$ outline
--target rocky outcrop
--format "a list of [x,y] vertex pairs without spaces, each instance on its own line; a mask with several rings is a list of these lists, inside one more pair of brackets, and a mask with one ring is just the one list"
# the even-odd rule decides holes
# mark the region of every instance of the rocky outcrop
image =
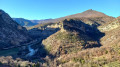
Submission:
[[98,29],[102,32],[107,32],[114,29],[118,28],[120,25],[120,21],[119,17],[103,25],[98,27]]
[[120,33],[119,35],[120,31],[120,27],[117,27],[117,28],[110,31],[106,32],[106,35],[102,38],[101,39],[101,44],[104,45],[116,45],[120,43]]
[[63,25],[61,28],[61,30],[50,36],[46,39],[42,41],[42,43],[45,47],[46,51],[47,49],[49,53],[55,56],[57,56],[70,53],[73,52],[81,51],[83,49],[95,47],[99,47],[100,45],[98,41],[97,41],[98,39],[95,39],[95,37],[96,35],[96,38],[100,38],[98,37],[97,36],[99,32],[97,32],[99,31],[94,28],[86,24],[79,20],[72,20],[74,19],[66,20],[68,19],[64,20],[61,24]]
[[14,21],[12,19],[9,15],[2,10],[0,10],[0,49],[8,48],[21,45],[21,44],[26,42],[30,40],[31,39],[28,35],[28,33],[26,29],[18,24]]
[[101,26],[97,29],[100,29],[100,31],[105,32],[105,36],[102,38],[101,37],[101,41],[102,45],[116,45],[120,43],[119,40],[120,42],[120,33],[119,35],[120,31],[120,17],[117,18],[111,22],[110,22],[106,24],[103,25],[105,26]]

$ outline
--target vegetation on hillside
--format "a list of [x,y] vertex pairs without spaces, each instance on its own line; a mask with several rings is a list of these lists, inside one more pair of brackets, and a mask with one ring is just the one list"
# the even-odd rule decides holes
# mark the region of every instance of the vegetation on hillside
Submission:
[[[29,47],[29,46],[24,46],[16,48],[15,47],[10,49],[2,50],[0,52],[0,67],[25,67],[120,67],[120,40],[119,36],[120,31],[119,22],[119,16],[117,19],[117,23],[116,20],[112,17],[111,17],[99,12],[91,10],[89,10],[82,13],[65,17],[56,19],[55,21],[60,21],[56,23],[47,23],[38,25],[31,27],[28,28],[30,36],[37,40],[34,40],[27,44],[32,46]],[[4,30],[5,26],[6,27],[6,31],[11,31],[7,29],[11,28],[13,30],[12,33],[14,34],[15,31],[17,31],[16,28],[21,29],[22,27],[15,23],[13,24],[16,26],[15,29],[10,26],[11,25],[6,26],[6,24],[0,25],[4,28],[0,28]],[[109,32],[100,32],[99,26],[106,29]],[[21,40],[26,40],[30,37],[23,39],[22,38],[22,37],[27,36],[27,29],[26,31],[25,29],[26,33],[24,36],[20,37],[19,41],[22,42]],[[16,42],[17,36],[15,35],[12,36],[16,36],[16,38],[12,39],[10,39],[10,43],[12,43]],[[33,51],[36,51],[34,55],[30,56],[25,56],[29,53]],[[16,34],[18,35],[20,33],[22,33],[23,32],[19,30]],[[3,24],[4,23],[3,18],[2,20],[0,16],[0,22],[1,20]],[[3,46],[2,43],[3,42],[0,42],[0,46]],[[7,35],[9,35],[9,33],[4,33]],[[114,23],[111,23],[111,19],[112,21]],[[30,47],[31,47],[32,50],[30,50]],[[115,24],[115,28],[113,27]],[[1,37],[5,38],[2,36],[0,36]],[[6,37],[5,41],[7,39]],[[0,33],[1,35],[1,31]]]

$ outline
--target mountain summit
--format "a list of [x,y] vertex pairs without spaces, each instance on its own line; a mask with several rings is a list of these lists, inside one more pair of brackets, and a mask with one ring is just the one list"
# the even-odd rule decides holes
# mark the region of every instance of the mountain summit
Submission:
[[84,12],[72,15],[68,16],[65,17],[75,18],[86,17],[88,18],[91,17],[109,17],[103,13],[90,9],[85,11]]

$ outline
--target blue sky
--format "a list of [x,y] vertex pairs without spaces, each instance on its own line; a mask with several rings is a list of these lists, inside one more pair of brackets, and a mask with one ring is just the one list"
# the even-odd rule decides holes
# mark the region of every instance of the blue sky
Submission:
[[116,17],[120,16],[120,0],[0,0],[0,9],[1,9],[8,13],[11,17],[18,18],[33,19],[45,19],[54,18],[52,19],[56,18],[63,17],[65,16],[74,14],[83,12],[84,11],[90,9],[96,10],[104,13],[110,16]]

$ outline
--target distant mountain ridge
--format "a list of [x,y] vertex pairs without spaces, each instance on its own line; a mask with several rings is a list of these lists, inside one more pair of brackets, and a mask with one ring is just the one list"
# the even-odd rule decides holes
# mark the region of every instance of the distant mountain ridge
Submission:
[[39,24],[37,23],[31,22],[31,21],[26,19],[20,18],[13,18],[13,20],[14,20],[19,24],[22,26],[26,27],[27,26],[33,26]]
[[30,20],[22,18],[13,18],[13,20],[14,20],[19,24],[22,26],[27,27],[33,26],[38,24],[47,23],[47,21],[53,20],[51,19],[39,20]]

